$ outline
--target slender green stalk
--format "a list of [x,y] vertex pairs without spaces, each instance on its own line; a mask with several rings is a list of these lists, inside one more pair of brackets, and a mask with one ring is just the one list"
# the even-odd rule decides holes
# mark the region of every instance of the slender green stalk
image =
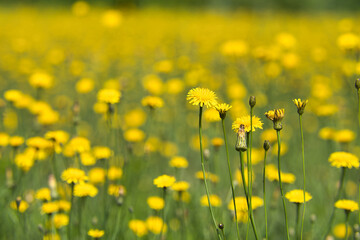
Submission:
[[266,199],[266,183],[265,179],[266,171],[266,164],[267,150],[265,150],[264,156],[264,160],[263,177],[263,192],[264,204],[264,208],[265,224],[265,239],[268,240],[268,231],[267,216]]
[[163,195],[164,203],[164,207],[162,211],[162,217],[163,223],[161,228],[161,232],[159,236],[159,239],[161,240],[164,232],[164,226],[166,222],[165,217],[166,201],[166,188],[163,188]]
[[[359,88],[357,92],[358,98],[358,115],[359,129],[360,131],[360,90]],[[359,195],[358,198],[359,196],[358,200],[358,204],[360,207],[360,183],[357,185],[359,186],[358,193]],[[358,220],[360,225],[360,210],[358,214]],[[359,181],[360,182],[360,178]]]
[[306,206],[305,195],[306,178],[305,171],[305,163],[304,138],[302,126],[302,116],[300,113],[299,116],[300,131],[301,139],[302,154],[302,158],[303,178],[303,195],[304,199],[303,206],[303,211],[302,215],[301,228],[300,239],[302,240],[303,238],[303,231],[305,216],[305,204]]
[[233,180],[231,170],[230,160],[229,159],[228,146],[226,134],[225,128],[224,119],[222,119],[222,128],[224,137],[226,152],[227,162],[228,166],[229,176],[232,193],[234,209],[235,218],[237,231],[237,235],[239,240],[240,240],[240,234],[239,230],[237,214],[235,196],[235,192],[233,184]]
[[[340,194],[341,194],[344,183],[345,174],[346,172],[346,168],[344,167],[342,167],[340,178],[340,185],[334,201],[335,203],[338,199],[339,201]],[[328,226],[327,230],[323,238],[323,239],[327,239],[326,238],[331,229],[335,214],[335,205],[332,210],[332,212],[327,226]]]
[[253,212],[249,209],[250,203],[248,194],[247,189],[245,184],[244,167],[243,155],[241,151],[239,152],[240,158],[240,163],[242,180],[243,184],[244,192],[246,197],[248,209],[248,211],[250,211],[250,219],[253,230],[255,237],[257,240],[259,239],[258,236],[255,223],[253,217]]
[[248,176],[249,200],[250,205],[249,208],[251,212],[253,211],[252,206],[252,131],[253,125],[252,121],[253,111],[253,107],[250,107],[250,125],[249,140],[248,156]]
[[281,130],[276,130],[277,132],[278,151],[278,169],[279,183],[282,200],[283,204],[285,219],[286,230],[287,238],[288,240],[290,239],[289,236],[288,223],[287,216],[286,205],[283,190],[281,178],[281,159],[280,155],[281,151],[280,131]]
[[212,206],[210,200],[210,196],[207,184],[206,175],[205,171],[204,160],[202,144],[202,113],[203,107],[200,106],[199,115],[199,134],[200,146],[201,164],[203,175],[205,188],[207,196],[210,214],[211,214],[212,220],[217,233],[219,239],[221,239],[221,235],[219,230],[213,213]]
[[348,231],[348,224],[349,220],[348,222],[349,218],[349,214],[350,215],[348,211],[345,211],[346,217],[345,228],[346,226],[345,235],[345,240],[349,239],[348,238],[348,234],[349,236]]
[[71,205],[69,215],[69,222],[67,230],[68,238],[70,240],[71,238],[71,234],[72,220],[74,201],[74,183],[71,183]]
[[299,239],[299,234],[298,229],[299,231],[299,226],[297,225],[299,225],[300,209],[300,203],[296,203],[296,212],[295,227],[295,235],[297,240]]

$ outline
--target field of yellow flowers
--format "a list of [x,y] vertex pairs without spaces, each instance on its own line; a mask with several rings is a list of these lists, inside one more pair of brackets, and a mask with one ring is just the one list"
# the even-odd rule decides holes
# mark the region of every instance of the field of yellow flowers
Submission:
[[297,13],[254,11],[175,10],[153,8],[116,10],[92,6],[83,1],[77,1],[69,8],[0,6],[0,224],[0,239],[172,239],[176,240],[209,239],[297,239],[360,239],[359,181],[360,79],[360,40],[359,17],[354,14],[328,13]]

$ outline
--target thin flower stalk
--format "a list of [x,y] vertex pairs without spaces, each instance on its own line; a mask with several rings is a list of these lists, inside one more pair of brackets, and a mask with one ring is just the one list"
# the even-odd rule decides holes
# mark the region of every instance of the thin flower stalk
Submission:
[[303,238],[303,232],[305,216],[305,204],[306,206],[305,195],[306,191],[305,190],[306,182],[305,165],[305,157],[304,138],[302,124],[302,115],[299,114],[300,133],[301,137],[302,158],[303,178],[303,187],[304,199],[302,216],[301,225],[300,239],[302,240]]
[[[360,79],[357,79],[355,83],[355,86],[357,90],[358,102],[358,117],[359,131],[360,129]],[[358,192],[359,196],[358,197],[358,203],[360,207],[360,184],[358,184],[358,189],[359,187]],[[359,210],[358,217],[358,224],[360,224],[360,212]]]
[[264,204],[264,208],[265,226],[265,239],[268,240],[268,231],[267,216],[266,199],[266,167],[267,151],[269,150],[270,146],[269,141],[266,140],[264,143],[264,159],[263,176],[263,192]]

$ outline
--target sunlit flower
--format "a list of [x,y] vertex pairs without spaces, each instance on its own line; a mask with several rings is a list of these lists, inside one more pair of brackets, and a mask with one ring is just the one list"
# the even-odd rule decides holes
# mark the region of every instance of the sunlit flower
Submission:
[[[295,189],[296,190],[292,190],[286,193],[285,196],[290,202],[297,203],[304,203],[304,192],[303,190]],[[312,198],[312,196],[307,192],[305,192],[305,201],[307,202],[311,200]]]
[[50,201],[51,199],[51,193],[49,188],[42,188],[38,190],[37,191],[35,195],[35,198],[43,201]]
[[98,191],[98,190],[94,185],[87,183],[78,183],[80,184],[76,184],[74,188],[74,196],[81,197],[88,197],[86,196],[95,197],[97,195]]
[[109,195],[117,197],[122,196],[126,194],[126,190],[124,186],[123,185],[111,184],[110,184],[108,188],[108,193]]
[[308,100],[294,99],[293,100],[293,101],[296,106],[298,110],[298,112],[301,116],[303,113],[305,108],[307,103],[308,103]]
[[333,140],[335,140],[337,142],[344,143],[348,143],[354,140],[355,138],[355,133],[352,131],[348,129],[344,129],[342,130],[336,131],[333,135]]
[[94,238],[97,239],[101,238],[105,233],[103,230],[95,229],[90,229],[88,232],[88,234],[89,236]]
[[110,104],[114,104],[119,102],[121,95],[121,94],[118,90],[112,89],[102,89],[98,92],[97,97],[98,101]]
[[160,234],[162,231],[165,232],[167,231],[167,226],[160,217],[154,216],[149,216],[146,221],[146,225],[148,230],[155,234]]
[[68,168],[62,172],[61,179],[69,184],[73,183],[75,184],[83,182],[89,178],[86,176],[84,171],[80,169],[74,168]]
[[147,96],[143,98],[141,102],[143,106],[146,106],[151,108],[152,109],[159,108],[163,107],[164,103],[162,99],[160,97],[154,96]]
[[79,93],[84,94],[88,93],[93,90],[94,86],[94,80],[93,80],[89,78],[84,78],[80,80],[76,83],[76,91]]
[[359,208],[358,203],[352,200],[351,200],[341,199],[343,200],[339,200],[335,202],[335,207],[340,209],[344,209],[346,211],[352,211],[350,212],[357,211]]
[[15,201],[13,201],[10,203],[10,207],[15,210],[19,211],[21,213],[25,212],[29,207],[29,205],[26,201],[22,200],[20,200],[19,204]]
[[60,200],[56,203],[58,203],[59,211],[69,212],[67,211],[69,211],[71,207],[71,203],[68,201],[64,200]]
[[221,119],[224,119],[226,116],[227,111],[229,111],[232,107],[231,105],[224,103],[219,104],[215,105],[215,109],[219,112],[219,115]]
[[[344,239],[346,234],[346,224],[342,223],[340,224],[338,224],[334,226],[333,231],[335,237],[340,239]],[[349,225],[347,231],[349,237],[352,233],[352,229]]]
[[64,226],[67,226],[69,222],[69,218],[68,215],[62,213],[54,215],[53,220],[55,227],[58,229]]
[[180,182],[176,182],[170,187],[175,191],[179,192],[183,192],[187,191],[190,186],[188,182],[184,181],[178,181]]
[[158,177],[153,180],[153,184],[157,186],[159,188],[165,188],[170,187],[174,184],[176,180],[175,177],[166,175],[162,175]]
[[96,159],[108,159],[112,154],[112,150],[111,152],[110,148],[103,146],[97,146],[93,147],[93,153]]
[[331,154],[328,160],[331,164],[331,165],[336,167],[338,168],[343,167],[350,168],[354,167],[355,168],[359,168],[359,158],[354,155],[350,153],[346,152],[335,152]]
[[43,202],[41,209],[42,213],[48,214],[52,214],[56,212],[58,212],[59,208],[58,203],[56,202],[45,202],[44,204]]
[[216,98],[217,100],[217,98],[214,92],[206,88],[194,88],[190,90],[187,95],[187,99],[191,105],[198,105],[201,107],[205,106],[204,105],[209,108],[215,106],[217,103]]
[[9,138],[9,145],[15,148],[16,148],[23,144],[24,142],[24,138],[19,136],[13,136]]
[[[250,120],[250,115],[248,115],[236,119],[232,124],[232,129],[236,132],[238,132],[240,125],[244,125],[245,129],[246,132],[250,132],[251,125]],[[256,129],[257,128],[262,129],[263,124],[259,118],[255,116],[253,116],[252,119],[252,131],[255,131]]]
[[188,166],[188,162],[186,158],[180,156],[176,156],[172,158],[171,159],[169,163],[169,164],[171,167],[180,168],[187,168]]
[[135,128],[132,129],[129,129],[125,131],[124,136],[125,140],[129,142],[139,142],[145,139],[145,134],[142,130]]
[[147,234],[148,230],[147,229],[146,223],[144,221],[135,219],[133,219],[129,221],[129,227],[134,233],[137,237],[141,237]]
[[156,210],[160,210],[164,208],[165,204],[164,199],[156,196],[151,196],[153,197],[148,197],[147,199],[147,203],[150,208]]
[[105,182],[106,171],[102,168],[96,167],[98,168],[93,168],[88,172],[88,176],[89,180],[92,184],[101,184]]
[[319,137],[324,140],[329,140],[333,139],[336,132],[335,129],[328,127],[323,127],[325,128],[321,128],[319,132]]
[[[265,175],[268,180],[271,181],[279,181],[279,177],[278,170],[273,164],[268,164],[266,167],[266,171]],[[281,179],[282,183],[287,183],[291,184],[295,182],[296,178],[294,174],[281,172]]]
[[116,180],[121,178],[123,173],[122,169],[118,167],[112,166],[111,166],[108,171],[108,176],[109,180]]
[[44,72],[39,72],[36,72],[31,75],[29,81],[30,85],[36,88],[48,89],[48,88],[52,87],[53,83],[53,77],[48,74]]
[[[210,194],[210,202],[213,207],[220,207],[222,205],[222,201],[220,197],[216,195],[212,194],[211,196]],[[205,196],[202,196],[200,200],[200,204],[203,206],[209,206],[208,204],[208,200],[207,195],[203,195]]]

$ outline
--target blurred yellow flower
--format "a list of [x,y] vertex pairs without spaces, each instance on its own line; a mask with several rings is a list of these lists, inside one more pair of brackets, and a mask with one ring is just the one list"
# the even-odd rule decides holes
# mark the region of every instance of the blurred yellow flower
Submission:
[[143,80],[143,85],[145,90],[147,90],[150,94],[154,95],[158,95],[162,94],[164,86],[162,85],[164,85],[162,81],[158,76],[153,74],[148,74],[150,75],[145,76]]
[[112,89],[102,89],[98,92],[97,97],[98,101],[110,104],[114,104],[119,102],[120,100],[121,94],[118,90]]
[[175,78],[168,80],[166,83],[166,89],[167,93],[174,95],[180,94],[184,89],[184,82],[180,79]]
[[123,173],[122,169],[118,167],[112,166],[111,166],[108,171],[108,176],[109,180],[112,180],[113,181],[121,178]]
[[159,108],[163,107],[164,103],[164,102],[160,97],[154,96],[147,96],[143,98],[141,102],[143,106],[148,107],[150,107],[152,109]]
[[248,52],[248,48],[247,43],[241,40],[229,40],[222,45],[220,49],[221,53],[225,56],[241,57],[247,54]]
[[20,200],[19,205],[18,205],[16,201],[12,201],[10,204],[10,207],[15,210],[20,212],[21,213],[25,212],[29,207],[29,205],[26,201],[22,200]]
[[89,236],[94,238],[97,239],[101,238],[105,233],[103,230],[95,229],[90,229],[88,232],[88,234]]
[[[344,223],[340,223],[340,224],[335,225],[333,229],[333,233],[336,238],[343,239],[347,236],[345,236],[346,234],[346,225]],[[352,229],[349,225],[347,230],[348,234],[348,238],[352,233]]]
[[41,200],[46,201],[50,201],[51,199],[51,193],[49,188],[42,188],[36,191],[35,198]]
[[[273,164],[268,164],[266,167],[266,172],[265,174],[266,178],[270,181],[279,181],[279,177],[278,170]],[[295,175],[294,175],[290,173],[285,173],[281,172],[281,177],[282,183],[286,183],[290,184],[294,183],[296,178]]]
[[347,33],[340,35],[337,40],[337,44],[340,49],[344,51],[353,50],[359,47],[359,37],[353,33]]
[[41,211],[42,213],[47,214],[54,214],[52,213],[58,212],[59,208],[59,207],[57,202],[45,202],[42,204]]
[[85,94],[91,92],[94,88],[94,84],[95,86],[94,80],[93,80],[89,78],[83,78],[77,82],[76,85],[76,90],[78,93]]
[[0,132],[0,146],[2,147],[6,147],[9,143],[9,138],[10,138],[8,134],[6,133]]
[[124,137],[126,141],[131,142],[139,142],[145,139],[145,134],[142,130],[135,128],[131,128],[133,129],[129,129],[124,132]]
[[69,211],[71,207],[71,203],[69,201],[63,200],[58,200],[59,211],[69,212],[67,211]]
[[106,27],[111,28],[115,28],[119,26],[122,22],[122,16],[121,12],[120,12],[116,10],[108,10],[103,14],[102,19],[102,24]]
[[108,193],[109,195],[117,197],[122,196],[126,194],[126,190],[124,186],[123,185],[111,184],[110,184],[108,188]]
[[134,109],[126,113],[124,116],[125,125],[128,127],[139,127],[145,123],[146,119],[146,114],[143,110],[138,108],[139,109]]
[[330,140],[334,139],[334,136],[336,132],[335,129],[329,127],[325,127],[321,129],[320,129],[319,133],[319,137],[324,140]]
[[144,221],[135,219],[133,219],[129,221],[129,227],[134,233],[137,237],[141,237],[147,234],[148,230],[147,229],[146,223]]
[[94,146],[92,152],[93,150],[93,154],[95,158],[99,160],[102,159],[107,159],[111,157],[112,153],[112,150],[111,152],[110,148],[103,146]]
[[56,228],[57,229],[62,228],[60,227],[67,226],[69,223],[69,219],[68,215],[62,213],[54,215],[53,220],[54,224]]
[[[292,190],[286,193],[285,196],[290,202],[297,203],[304,203],[304,191],[299,189],[294,189],[296,190]],[[307,202],[311,200],[312,198],[312,196],[307,192],[305,192],[305,201]]]
[[224,141],[223,138],[219,138],[218,137],[211,139],[211,141],[212,145],[216,148],[218,148],[223,145],[224,145]]
[[174,184],[176,180],[175,177],[166,175],[162,175],[158,177],[153,180],[153,184],[157,186],[159,188],[166,188],[170,187]]
[[188,182],[184,181],[178,181],[180,182],[176,182],[170,187],[175,191],[179,192],[183,192],[187,191],[190,186],[190,184]]
[[92,153],[88,152],[84,152],[80,153],[80,156],[81,164],[85,166],[91,166],[95,164],[96,163],[96,159],[93,155]]
[[[15,148],[18,147],[24,143],[24,138],[20,136],[13,136],[9,138],[9,145]],[[0,145],[1,147],[1,143]]]
[[105,182],[106,172],[103,168],[95,167],[97,168],[93,168],[88,172],[88,176],[90,183],[91,183],[95,185],[97,184],[101,184]]
[[352,142],[355,138],[355,133],[351,130],[347,129],[343,129],[343,130],[336,131],[333,135],[333,140],[337,142],[343,143],[347,143]]
[[53,77],[45,72],[39,71],[34,73],[30,76],[29,81],[30,85],[36,88],[40,88],[45,89],[51,88],[53,85]]
[[74,196],[81,197],[88,197],[86,196],[94,197],[97,195],[98,191],[98,189],[93,185],[88,183],[80,182],[80,183],[75,185],[74,190]]
[[4,97],[5,99],[10,102],[15,102],[22,98],[23,97],[23,93],[20,91],[15,89],[11,89],[6,91],[5,90]]
[[169,163],[169,164],[171,167],[180,168],[187,168],[188,166],[188,162],[186,158],[179,156],[175,156],[173,157],[172,157]]
[[149,216],[146,221],[146,225],[148,230],[155,234],[160,234],[163,230],[164,234],[167,230],[167,226],[160,217],[154,216]]
[[89,10],[90,10],[90,6],[89,5],[86,1],[80,1],[82,0],[74,2],[71,9],[73,14],[78,17],[82,17],[88,14]]
[[159,211],[160,210],[164,208],[165,204],[164,199],[160,197],[154,196],[152,196],[147,198],[147,203],[148,205],[151,209]]
[[[213,207],[220,207],[222,205],[222,201],[220,197],[216,195],[212,194],[210,196],[210,202]],[[208,201],[207,195],[205,195],[201,197],[200,202],[201,206],[209,206]]]

